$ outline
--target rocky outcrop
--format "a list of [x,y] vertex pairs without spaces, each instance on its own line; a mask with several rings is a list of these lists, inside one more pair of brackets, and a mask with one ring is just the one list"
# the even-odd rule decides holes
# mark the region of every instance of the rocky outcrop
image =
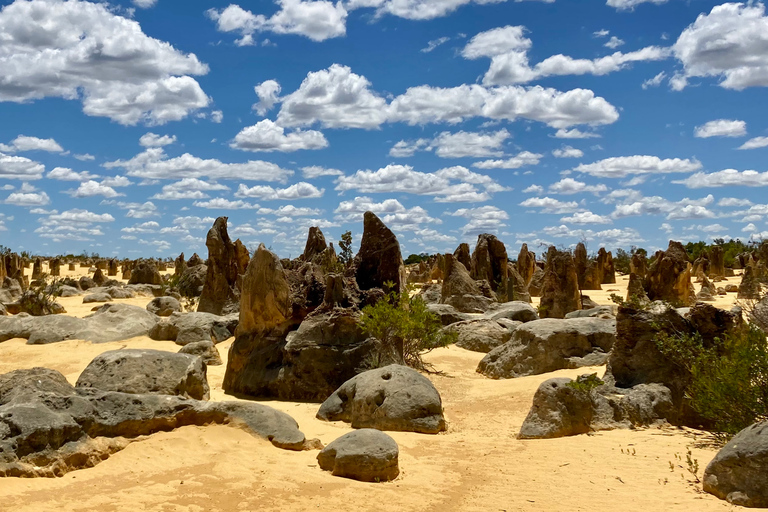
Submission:
[[150,329],[148,336],[153,339],[173,341],[182,346],[192,343],[203,341],[211,341],[217,344],[231,337],[237,325],[238,319],[237,315],[221,316],[208,313],[191,312],[187,313],[174,312],[169,317],[158,322]]
[[706,467],[703,479],[703,490],[708,492],[732,504],[745,507],[768,508],[768,487],[765,480],[768,469],[768,422],[763,421],[750,426],[740,432],[729,441]]
[[647,260],[641,253],[636,253],[632,255],[630,262],[630,273],[636,274],[639,278],[644,279],[647,273]]
[[441,303],[451,305],[461,312],[472,313],[483,312],[487,310],[493,300],[489,297],[486,297],[478,284],[471,276],[465,267],[450,254],[445,254],[445,261],[446,273],[442,284],[441,293]]
[[40,258],[38,257],[39,258],[35,258],[33,265],[32,274],[31,278],[33,281],[41,278],[43,274],[42,269],[42,262]]
[[320,263],[320,256],[328,247],[325,237],[319,227],[313,227],[315,226],[309,228],[308,235],[304,251],[299,258],[302,261],[308,261],[318,263]]
[[270,441],[277,447],[295,450],[306,449],[309,444],[293,418],[264,405],[245,402],[209,402],[168,395],[130,394],[72,387],[60,373],[53,370],[35,368],[28,370],[18,370],[0,376],[0,476],[29,477],[47,477],[60,476],[70,471],[95,465],[126,446],[135,438],[188,425],[231,424]]
[[107,272],[108,276],[117,276],[118,272],[118,264],[117,260],[113,258],[109,260],[107,267]]
[[50,276],[55,277],[60,277],[61,273],[61,262],[60,258],[54,258],[49,261],[49,272]]
[[612,255],[611,251],[606,251],[605,248],[601,247],[598,252],[597,263],[601,277],[601,284],[612,284],[616,283],[615,272]]
[[532,297],[541,297],[544,282],[544,278],[545,274],[543,269],[537,266],[534,271],[534,273],[529,284],[528,289],[529,292]]
[[472,269],[471,259],[471,255],[469,245],[466,243],[461,243],[453,253],[453,258],[457,261],[461,263],[468,271]]
[[[147,261],[141,261],[136,263],[132,270],[128,284],[137,284],[160,285],[163,281],[161,276],[155,265]],[[96,279],[96,275],[94,275],[94,280],[100,285]],[[96,272],[100,272],[99,268]]]
[[709,249],[709,261],[710,259],[709,277],[713,278],[718,277],[725,277],[725,268],[723,247],[715,245]]
[[569,312],[581,309],[581,301],[576,270],[571,253],[559,251],[552,245],[548,250],[539,312],[540,318],[562,318]]
[[192,355],[146,349],[124,349],[104,352],[91,361],[79,377],[76,386],[80,388],[93,388],[103,391],[111,391],[134,394],[148,394],[173,395],[200,400],[207,400],[209,396],[206,367],[201,358]]
[[385,283],[392,282],[395,291],[401,292],[406,285],[405,270],[400,249],[400,245],[396,237],[373,212],[367,211],[364,215],[363,235],[361,241],[360,249],[353,262],[357,284],[361,290],[368,290],[376,287],[388,292],[388,288]]
[[477,371],[485,376],[497,379],[502,378],[512,378],[545,373],[561,369],[600,365],[604,364],[615,341],[616,324],[614,320],[591,317],[568,319],[544,319],[525,323],[515,329],[510,341],[492,350],[478,365]]
[[235,246],[230,239],[227,229],[227,217],[218,217],[207,234],[206,243],[209,255],[205,281],[199,301],[197,311],[221,315],[229,314],[238,311],[240,293],[237,284],[239,272],[238,255]]
[[471,269],[470,274],[473,279],[478,280],[486,280],[501,302],[505,302],[507,298],[508,274],[508,258],[506,249],[503,243],[493,235],[489,234],[482,234],[478,236],[478,240],[471,258]]
[[204,363],[208,366],[219,366],[223,364],[223,362],[215,345],[212,341],[198,341],[183,346],[179,351],[179,353],[193,355],[201,358]]
[[208,267],[203,264],[198,264],[200,265],[190,266],[185,270],[184,270],[177,284],[177,290],[182,296],[192,298],[199,297],[202,293],[205,282]]
[[183,251],[174,261],[174,275],[181,277],[186,269],[188,268],[185,257]]
[[739,283],[737,298],[739,299],[756,300],[760,298],[760,284],[755,274],[754,266],[747,266],[744,271],[740,284]]
[[507,297],[508,301],[521,301],[531,303],[531,296],[528,290],[528,286],[522,276],[518,273],[515,265],[511,261],[508,265],[507,273],[508,277],[507,286]]
[[182,306],[176,298],[168,296],[154,298],[146,307],[147,311],[161,317],[167,317],[176,312],[182,312]]
[[517,259],[516,267],[527,288],[530,283],[536,269],[535,253],[529,251],[527,244],[523,243]]
[[692,284],[688,257],[684,247],[680,242],[670,241],[667,250],[658,252],[648,270],[644,283],[644,287],[648,296],[651,301],[660,300],[668,302],[675,306],[692,305],[695,301],[695,292]]
[[321,406],[317,414],[318,418],[327,421],[343,421],[350,422],[353,428],[374,428],[380,430],[405,431],[435,434],[445,430],[445,422],[440,395],[432,383],[417,371],[407,367],[398,365],[392,365],[381,368],[367,371],[354,377],[340,386]]
[[344,435],[331,443],[320,452],[317,457],[318,463],[321,469],[329,471],[335,476],[343,477],[366,482],[385,482],[393,480],[399,475],[398,457],[399,451],[397,444],[390,436],[376,429],[362,429]]

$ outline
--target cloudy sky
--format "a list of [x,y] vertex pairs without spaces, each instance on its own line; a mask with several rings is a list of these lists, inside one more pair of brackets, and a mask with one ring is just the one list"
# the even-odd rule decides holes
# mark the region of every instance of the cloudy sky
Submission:
[[484,232],[497,234],[515,255],[521,242],[540,252],[542,244],[571,245],[586,239],[590,250],[638,245],[655,250],[671,238],[686,241],[767,237],[768,145],[768,17],[763,3],[723,3],[698,0],[384,0],[241,2],[146,0],[92,2],[77,0],[0,0],[0,244],[45,255],[87,252],[125,256],[205,253],[204,236],[216,216],[229,216],[231,234],[252,247],[262,241],[285,257],[301,253],[309,225],[319,225],[331,241],[348,229],[359,242],[363,211],[375,211],[397,233],[405,253],[448,251]]

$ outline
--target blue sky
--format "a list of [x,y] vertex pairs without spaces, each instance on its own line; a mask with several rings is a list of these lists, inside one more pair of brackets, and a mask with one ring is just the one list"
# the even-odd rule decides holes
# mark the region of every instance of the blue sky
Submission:
[[0,1],[0,244],[45,255],[87,252],[134,257],[205,253],[204,236],[216,216],[229,216],[231,234],[253,248],[261,241],[285,257],[301,253],[309,225],[319,225],[333,242],[348,229],[359,242],[363,211],[374,210],[397,234],[405,253],[451,251],[461,242],[473,243],[480,232],[496,233],[514,255],[523,241],[538,253],[544,244],[569,246],[586,239],[589,249],[640,246],[653,250],[673,239],[692,241],[717,238],[768,239],[765,158],[768,151],[768,20],[763,3],[724,3],[699,0],[563,0],[475,2],[464,0],[385,0],[245,2],[143,0],[103,3],[72,0]]

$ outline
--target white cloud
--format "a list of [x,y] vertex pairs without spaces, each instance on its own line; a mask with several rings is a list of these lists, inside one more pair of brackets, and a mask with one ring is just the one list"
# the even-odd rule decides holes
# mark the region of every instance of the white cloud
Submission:
[[281,91],[281,85],[275,80],[267,80],[254,87],[255,92],[260,100],[252,106],[252,109],[256,111],[259,115],[264,116],[268,111],[272,109],[275,104],[279,102],[279,94]]
[[749,200],[744,198],[740,198],[726,197],[727,198],[722,198],[717,202],[718,206],[729,207],[740,207],[751,206],[753,203]]
[[173,136],[165,135],[161,136],[152,132],[148,132],[139,139],[139,144],[144,147],[163,147],[175,143],[177,139],[175,135]]
[[752,170],[746,170],[742,172],[732,169],[728,169],[711,173],[698,172],[682,180],[672,182],[678,184],[683,184],[692,189],[710,187],[737,186],[759,187],[768,186],[768,172],[759,172]]
[[158,0],[132,0],[133,4],[140,8],[145,9],[151,8],[155,6],[156,5]]
[[622,178],[630,175],[643,174],[689,173],[698,170],[703,166],[696,160],[674,158],[670,159],[661,159],[655,156],[636,155],[624,157],[612,157],[589,164],[581,164],[572,170],[597,177],[610,178]]
[[480,157],[495,156],[500,156],[503,154],[502,147],[504,142],[510,135],[507,130],[503,129],[493,133],[486,133],[468,132],[460,131],[455,133],[443,132],[436,136],[432,143],[435,147],[435,154],[442,158]]
[[531,197],[520,203],[520,206],[528,208],[542,208],[541,213],[547,213],[562,214],[575,212],[579,207],[578,203],[574,201],[568,202],[561,201],[550,197]]
[[186,230],[201,230],[210,228],[216,220],[212,217],[206,217],[202,218],[197,216],[185,216],[183,217],[176,217],[172,222],[174,225]]
[[302,35],[316,41],[323,41],[327,39],[344,36],[346,32],[346,23],[347,12],[341,2],[334,4],[329,1],[276,0],[281,9],[269,18],[261,14],[257,15],[238,6],[233,4],[222,10],[211,9],[206,12],[209,18],[217,22],[217,29],[222,32],[239,32],[242,37],[235,42],[240,46],[254,45],[253,35],[257,32],[263,32],[267,31],[279,34],[295,34]]
[[257,198],[265,200],[290,200],[297,199],[318,198],[323,196],[325,189],[319,189],[310,183],[304,182],[299,182],[282,189],[278,189],[268,186],[260,186],[248,187],[241,183],[234,197],[243,198]]
[[607,0],[606,5],[616,8],[618,10],[633,10],[637,6],[646,3],[650,3],[658,5],[666,3],[669,0]]
[[560,128],[554,136],[555,138],[568,139],[577,139],[598,138],[602,137],[599,134],[587,132],[584,132],[576,128],[572,129],[564,129]]
[[85,181],[94,179],[99,177],[98,175],[94,175],[86,171],[76,172],[69,168],[57,167],[47,173],[46,178],[51,179],[65,181]]
[[313,150],[322,149],[328,147],[328,141],[321,132],[314,130],[303,131],[298,129],[291,133],[285,133],[285,129],[267,118],[256,124],[245,128],[237,134],[230,146],[235,149],[257,152],[269,152],[273,151],[290,152],[301,150]]
[[566,145],[558,149],[553,150],[552,153],[556,158],[581,158],[585,154],[581,150],[568,145]]
[[523,190],[524,193],[531,193],[540,194],[544,192],[544,188],[542,186],[533,184]]
[[115,176],[107,177],[102,180],[101,184],[106,186],[113,187],[125,187],[129,186],[133,184],[129,179],[124,176],[117,175]]
[[448,37],[440,37],[440,38],[433,40],[428,41],[428,46],[419,51],[423,53],[428,53],[432,51],[439,46],[449,41],[451,39]]
[[142,203],[134,202],[127,202],[117,201],[109,199],[101,200],[101,205],[108,205],[117,207],[124,210],[128,210],[126,217],[131,218],[147,218],[153,216],[159,215],[156,206],[150,201]]
[[8,155],[0,152],[0,179],[36,180],[41,179],[45,168],[43,164],[24,157]]
[[255,209],[259,208],[259,204],[254,204],[239,200],[232,201],[225,198],[217,198],[207,201],[198,201],[194,203],[194,206],[202,208],[213,209],[222,209],[226,210],[231,209],[233,210],[238,209]]
[[686,28],[673,46],[674,53],[684,67],[673,86],[677,90],[684,88],[690,77],[723,77],[719,85],[724,88],[740,90],[755,86],[768,86],[768,17],[764,16],[765,12],[765,4],[758,2],[747,3],[726,3],[713,7],[710,13],[699,15],[694,23]]
[[342,176],[343,172],[340,170],[331,168],[327,168],[320,166],[309,166],[301,168],[301,170],[304,178],[311,179],[320,177],[325,176]]
[[361,221],[366,211],[371,211],[377,214],[385,224],[396,230],[405,230],[412,231],[419,230],[422,224],[441,224],[442,220],[431,217],[425,209],[419,206],[407,208],[395,199],[387,199],[380,203],[376,203],[370,197],[356,197],[351,201],[342,201],[334,212],[338,222],[344,222],[348,223]]
[[617,205],[612,215],[613,218],[620,218],[632,216],[667,214],[667,220],[675,220],[705,218],[711,218],[717,216],[706,207],[714,203],[714,198],[711,194],[701,199],[693,199],[685,198],[676,202],[671,201],[659,196],[645,197],[635,191],[630,191],[634,193],[626,195],[626,201],[622,204]]
[[410,157],[414,155],[416,151],[422,150],[427,151],[431,150],[431,139],[422,138],[412,141],[400,140],[389,151],[390,156],[398,158]]
[[[532,45],[530,40],[524,36],[526,29],[521,26],[507,26],[478,34],[468,43],[461,54],[467,59],[491,58],[490,68],[483,78],[483,85],[503,85],[525,83],[548,76],[567,75],[581,75],[586,74],[603,75],[617,71],[634,62],[663,60],[669,57],[670,53],[669,49],[655,46],[648,47],[628,53],[616,52],[610,55],[594,59],[576,59],[560,54],[549,57],[532,67],[528,61],[528,52]],[[606,45],[613,49],[624,42],[614,36]]]
[[169,44],[150,37],[143,33],[138,22],[116,15],[106,4],[81,1],[43,0],[22,1],[18,0],[0,10],[0,33],[4,34],[3,44],[0,48],[0,68],[4,69],[0,89],[0,101],[25,102],[50,97],[81,101],[85,115],[107,117],[121,124],[134,125],[140,122],[159,124],[182,119],[191,112],[207,106],[210,101],[196,80],[189,75],[205,75],[209,68],[194,55],[182,53]]
[[94,180],[87,180],[89,181],[82,182],[77,189],[69,190],[67,192],[70,196],[78,198],[100,196],[111,198],[124,195],[117,192],[111,187],[98,182]]
[[562,222],[581,225],[592,224],[609,224],[613,221],[607,216],[602,216],[588,211],[583,212],[577,212],[569,217],[564,217],[559,220]]
[[601,29],[601,30],[593,32],[593,37],[598,38],[607,37],[610,33],[610,31],[606,29]]
[[305,207],[298,207],[291,205],[283,205],[276,209],[266,208],[260,208],[257,213],[264,215],[275,215],[279,217],[288,217],[315,216],[319,216],[322,212],[322,210]]
[[459,209],[454,212],[447,212],[448,215],[466,218],[469,221],[463,227],[461,231],[463,237],[467,238],[476,236],[482,233],[497,233],[502,228],[507,226],[505,221],[509,219],[508,213],[494,206],[483,206],[476,208],[465,208]]
[[596,194],[609,191],[605,184],[589,185],[571,178],[564,178],[559,181],[549,186],[549,192],[551,193],[567,195],[586,192]]
[[656,75],[652,78],[645,80],[642,84],[642,89],[647,89],[653,87],[658,87],[661,83],[666,77],[666,72],[662,71]]
[[[8,145],[0,143],[0,151],[11,153],[33,151],[41,151],[55,153],[64,153],[64,150],[58,142],[51,138],[45,139],[23,135],[19,135],[12,141]],[[0,91],[2,86],[0,83]]]
[[21,192],[14,192],[9,195],[4,202],[6,204],[18,206],[43,206],[50,203],[50,198],[46,193],[41,191],[42,192],[31,192],[27,193]]
[[96,157],[90,154],[86,153],[84,154],[73,154],[73,157],[78,160],[83,161],[94,161]]
[[473,167],[484,169],[515,169],[527,166],[537,165],[543,156],[542,154],[523,151],[514,156],[507,159],[497,160],[489,160],[478,162],[473,164]]
[[602,46],[604,46],[611,49],[615,49],[625,44],[625,41],[615,36],[613,36]]
[[694,132],[694,136],[698,138],[721,137],[740,137],[746,135],[746,122],[739,120],[718,119],[708,122],[701,126],[697,126]]
[[259,160],[242,163],[224,163],[216,159],[202,159],[187,153],[175,158],[168,158],[162,148],[150,148],[127,161],[119,160],[102,164],[106,168],[124,168],[129,176],[150,179],[164,179],[207,178],[212,180],[231,179],[262,181],[275,181],[284,182],[293,172],[281,168],[273,163]]
[[743,150],[762,148],[768,146],[768,137],[764,136],[759,136],[751,139],[747,141],[736,149]]
[[229,187],[221,184],[208,182],[194,178],[187,178],[177,182],[163,186],[161,192],[155,195],[150,199],[167,200],[194,199],[201,199],[209,197],[205,192],[214,191],[229,190]]
[[149,233],[155,233],[159,230],[160,226],[157,222],[153,221],[149,221],[142,223],[133,225],[133,226],[122,228],[121,231],[125,233],[140,233],[144,234]]

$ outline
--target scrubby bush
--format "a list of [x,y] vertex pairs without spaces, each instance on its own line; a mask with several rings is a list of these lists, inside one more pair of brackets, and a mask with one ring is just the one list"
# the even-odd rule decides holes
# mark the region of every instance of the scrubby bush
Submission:
[[[379,367],[394,363],[401,364],[423,371],[433,371],[432,366],[423,361],[422,356],[433,349],[446,346],[456,341],[456,333],[443,331],[440,318],[429,310],[422,298],[418,296],[410,297],[408,291],[401,293],[392,290],[384,299],[371,306],[366,306],[362,312],[361,326],[364,332],[377,340],[377,346],[367,365],[371,367]],[[392,289],[395,283],[385,283],[388,289]]]

